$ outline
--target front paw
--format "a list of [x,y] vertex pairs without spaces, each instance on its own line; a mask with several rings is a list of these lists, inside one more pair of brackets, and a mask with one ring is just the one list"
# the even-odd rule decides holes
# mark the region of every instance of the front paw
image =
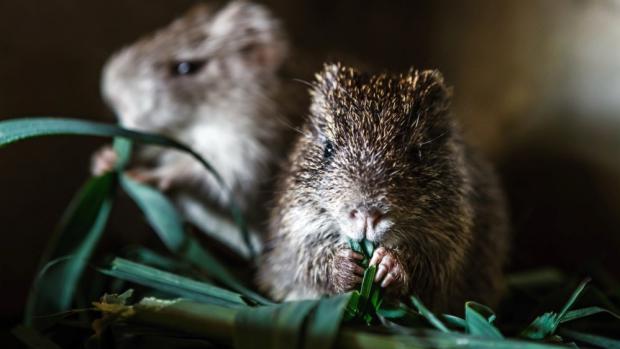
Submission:
[[404,269],[393,250],[389,250],[383,247],[379,247],[374,252],[369,265],[377,265],[377,271],[375,277],[375,282],[380,283],[381,288],[401,289],[405,286],[405,274]]
[[141,167],[126,170],[125,174],[132,179],[138,182],[149,185],[155,187],[163,192],[170,190],[173,185],[175,181],[175,177],[173,175],[161,170],[161,168],[154,168],[156,169]]
[[109,172],[113,171],[118,161],[118,157],[116,152],[111,145],[106,145],[98,150],[94,153],[91,159],[91,173],[96,176],[99,176]]
[[331,284],[335,293],[342,293],[347,292],[357,287],[361,283],[364,273],[364,268],[358,265],[359,262],[364,259],[362,255],[348,248],[341,248],[335,254],[331,270]]

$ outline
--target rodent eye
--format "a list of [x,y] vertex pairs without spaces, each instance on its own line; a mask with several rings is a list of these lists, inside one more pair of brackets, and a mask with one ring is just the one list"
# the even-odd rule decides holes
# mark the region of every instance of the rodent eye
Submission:
[[324,159],[326,160],[330,160],[332,157],[334,153],[333,145],[331,141],[327,140],[325,141],[324,150]]
[[202,69],[206,62],[207,61],[201,60],[188,60],[184,61],[172,62],[170,69],[173,76],[181,76],[192,75],[198,72]]

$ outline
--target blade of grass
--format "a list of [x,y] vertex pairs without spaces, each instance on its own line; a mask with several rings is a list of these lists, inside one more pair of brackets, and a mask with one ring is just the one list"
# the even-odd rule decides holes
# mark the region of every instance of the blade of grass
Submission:
[[595,335],[585,333],[566,329],[561,329],[557,332],[562,336],[567,337],[577,341],[602,348],[611,349],[620,349],[620,340],[608,338],[606,337]]
[[158,191],[149,186],[142,184],[131,179],[123,173],[119,176],[121,186],[124,190],[133,200],[143,212],[152,227],[159,236],[161,240],[167,248],[176,253],[180,251],[185,241],[186,237],[181,218],[177,211],[167,198]]
[[200,243],[189,236],[180,254],[181,258],[200,268],[207,268],[211,276],[223,284],[258,304],[272,304],[274,303],[265,298],[241,284],[225,266],[200,245]]
[[104,274],[167,292],[174,295],[206,302],[216,303],[228,306],[245,306],[246,304],[239,294],[227,290],[207,283],[198,281],[154,268],[142,264],[136,263],[120,258],[115,258],[108,269],[99,270]]
[[236,349],[257,348],[264,348],[283,349],[298,348],[300,344],[301,334],[304,330],[303,326],[306,319],[309,314],[318,304],[317,300],[302,301],[286,303],[268,306],[241,309],[236,316],[235,325],[234,345]]
[[307,349],[322,348],[332,348],[342,321],[344,316],[345,309],[351,298],[351,293],[344,294],[321,300],[318,304],[314,312],[311,316],[308,321],[303,348]]
[[[259,344],[262,336],[272,332],[271,328],[276,322],[269,318],[267,322],[260,324],[265,332],[248,333],[235,326],[236,318],[241,309],[224,307],[210,304],[199,303],[186,300],[180,300],[161,306],[153,306],[146,304],[138,304],[133,306],[134,314],[124,320],[130,323],[145,324],[179,332],[204,337],[225,345],[231,345],[234,336],[246,336],[249,340],[256,338],[254,348],[262,348]],[[342,327],[339,331],[333,347],[345,349],[373,349],[380,348],[384,349],[409,348],[417,349],[436,348],[517,349],[557,349],[566,347],[551,344],[505,339],[499,340],[452,333],[443,333],[433,330],[413,330],[407,335],[388,335],[366,331],[359,328]],[[288,348],[294,348],[292,344]]]
[[[255,302],[269,305],[269,301],[242,285],[228,270],[223,263],[219,262],[215,257],[206,250],[193,238],[187,235],[183,227],[181,218],[174,206],[165,195],[151,187],[133,180],[121,173],[120,178],[121,185],[125,191],[134,201],[143,212],[150,224],[157,233],[164,244],[171,251],[197,267],[208,270],[209,274],[223,284],[244,295]],[[124,159],[129,157],[130,146],[118,139],[115,143],[115,147],[119,153],[119,158]]]
[[601,313],[605,313],[610,315],[616,318],[616,319],[620,319],[620,315],[613,312],[609,310],[599,307],[593,306],[595,307],[590,307],[572,310],[565,313],[565,315],[560,319],[560,323],[563,323],[579,319]]
[[416,296],[411,296],[410,298],[413,304],[418,311],[423,317],[427,319],[430,324],[437,329],[442,332],[447,333],[451,332],[430,310],[426,308],[420,300]]
[[560,312],[558,316],[558,324],[562,319],[565,315],[568,310],[572,307],[575,302],[585,289],[590,280],[591,279],[587,278],[579,284],[577,288],[573,293]]
[[530,339],[537,339],[539,340],[544,339],[554,334],[563,318],[584,290],[590,280],[591,279],[586,279],[581,282],[565,304],[559,314],[554,312],[547,312],[536,318],[535,318],[533,322],[529,324],[527,328],[520,333],[519,337]]
[[43,270],[48,261],[57,258],[70,255],[74,258],[53,269],[44,269],[50,272],[40,273],[34,282],[30,292],[24,316],[24,320],[27,325],[31,325],[35,315],[39,314],[54,313],[69,309],[79,280],[100,238],[109,217],[112,205],[112,196],[117,182],[114,174],[110,173],[105,175],[90,179],[72,200],[42,257],[39,270]]
[[229,210],[235,222],[239,227],[244,241],[252,257],[256,254],[240,209],[232,198],[231,192],[221,177],[209,163],[200,155],[187,146],[175,140],[159,135],[125,129],[114,125],[75,119],[61,118],[36,117],[30,118],[11,119],[0,121],[0,147],[19,141],[35,137],[59,135],[81,135],[105,137],[119,137],[142,143],[170,147],[188,153],[203,165],[216,179],[218,183],[229,195]]
[[480,304],[473,302],[467,302],[465,306],[465,315],[466,329],[467,333],[477,336],[496,339],[503,339],[504,337],[496,327],[492,323],[495,316],[489,308]]

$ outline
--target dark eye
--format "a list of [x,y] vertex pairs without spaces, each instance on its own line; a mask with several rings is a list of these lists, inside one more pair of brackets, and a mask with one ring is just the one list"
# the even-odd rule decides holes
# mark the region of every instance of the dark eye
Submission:
[[328,140],[325,141],[324,150],[324,159],[327,161],[331,159],[333,157],[334,151],[332,142]]
[[207,61],[201,60],[189,60],[185,61],[172,62],[170,69],[172,76],[183,76],[196,74],[198,72],[202,69],[206,62]]

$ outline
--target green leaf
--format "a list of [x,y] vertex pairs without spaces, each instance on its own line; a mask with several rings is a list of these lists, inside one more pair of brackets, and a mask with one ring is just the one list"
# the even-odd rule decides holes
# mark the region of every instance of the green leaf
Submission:
[[124,170],[128,164],[130,160],[133,146],[132,141],[128,140],[130,139],[116,137],[114,138],[113,147],[117,156],[117,160],[115,164],[115,169],[120,172]]
[[564,316],[560,319],[560,323],[563,323],[579,319],[601,313],[605,313],[610,315],[616,318],[616,319],[620,319],[620,315],[617,314],[611,311],[597,306],[582,308],[566,312]]
[[577,288],[573,293],[560,312],[558,316],[558,324],[562,319],[565,315],[568,310],[572,307],[575,302],[584,290],[587,285],[590,281],[589,277],[579,284]]
[[332,348],[342,321],[344,317],[345,310],[351,298],[352,293],[346,293],[329,298],[325,298],[320,300],[314,312],[308,320],[307,327],[304,338],[304,344],[303,348],[309,349],[318,348]]
[[492,323],[495,318],[495,315],[489,307],[473,302],[467,302],[465,306],[465,312],[466,332],[470,334],[482,337],[497,339],[503,339],[504,337],[496,327]]
[[235,293],[216,286],[164,271],[141,264],[132,262],[121,258],[115,258],[112,262],[109,269],[100,270],[106,275],[167,292],[173,295],[184,297],[191,299],[228,306],[242,305],[246,305],[240,294]]
[[543,314],[535,319],[525,330],[520,333],[520,337],[529,339],[540,340],[544,339],[552,335],[557,327],[558,319],[557,314],[553,312],[549,312]]
[[420,300],[415,296],[411,296],[411,300],[413,304],[420,314],[434,327],[440,331],[445,333],[449,333],[450,331],[430,310],[426,308]]
[[369,324],[376,318],[376,312],[382,303],[383,299],[382,291],[379,285],[375,284],[374,280],[378,266],[368,266],[371,257],[374,251],[374,243],[366,239],[358,241],[349,238],[349,245],[353,251],[362,254],[365,258],[358,264],[366,268],[359,292],[354,292],[347,308],[346,315],[347,320],[355,318],[360,319]]
[[443,314],[442,317],[448,325],[465,330],[467,326],[467,322],[464,319],[457,316],[447,314]]
[[360,297],[367,300],[370,299],[372,288],[374,284],[374,279],[376,274],[377,268],[375,265],[369,267],[365,270],[363,280],[361,286],[360,293]]
[[387,308],[383,307],[378,310],[377,314],[385,318],[390,319],[398,319],[402,318],[406,316],[408,312],[407,311],[404,307],[392,308]]
[[608,338],[606,337],[595,335],[585,333],[566,329],[561,329],[557,332],[561,335],[586,344],[592,345],[603,348],[612,349],[620,349],[620,340]]
[[[0,121],[0,147],[19,141],[35,137],[58,135],[81,135],[105,137],[119,137],[142,143],[170,147],[190,154],[206,168],[216,179],[219,185],[230,195],[230,191],[225,184],[221,177],[215,170],[204,158],[187,146],[172,139],[159,135],[125,129],[119,126],[83,120],[62,118],[23,118]],[[254,247],[250,241],[250,237],[240,210],[231,197],[229,208],[231,215],[240,229],[243,238],[251,255],[255,255]]]
[[364,256],[369,259],[372,257],[375,247],[373,242],[369,240],[365,239],[362,240],[362,245]]
[[197,267],[208,271],[209,275],[225,285],[258,303],[267,304],[271,302],[242,285],[225,266],[201,246],[199,242],[184,231],[181,218],[172,204],[162,193],[146,185],[135,181],[124,175],[120,175],[122,187],[141,209],[156,232],[166,247],[186,261]]
[[349,245],[352,250],[364,256],[364,259],[358,263],[361,267],[367,268],[371,258],[374,251],[374,244],[372,241],[365,239],[358,241],[353,239],[349,239]]
[[271,348],[275,349],[280,348],[284,349],[297,348],[301,343],[300,341],[304,332],[303,326],[306,319],[310,312],[318,305],[318,300],[308,300],[304,301],[292,302],[275,305],[241,309],[235,319],[235,331],[234,340],[235,348],[239,349],[252,348]]
[[[79,280],[100,238],[108,219],[112,205],[112,198],[116,183],[115,175],[110,173],[89,180],[74,198],[66,211],[47,248],[42,257],[40,271],[33,284],[27,303],[24,320],[27,325],[32,324],[33,316],[41,314],[54,313],[69,309]],[[52,260],[68,256],[72,257],[52,268],[45,268],[46,264]]]
[[358,290],[356,290],[351,293],[351,295],[350,299],[345,310],[345,315],[344,317],[345,321],[349,321],[354,319],[358,316],[359,310],[360,294]]
[[521,332],[520,337],[524,338],[541,340],[552,336],[570,308],[575,302],[584,290],[590,280],[589,278],[580,283],[576,290],[572,294],[569,299],[565,304],[559,314],[552,312],[545,313],[534,320],[526,329]]
[[228,270],[223,264],[214,257],[205,249],[204,249],[196,239],[189,237],[188,238],[183,249],[180,253],[181,258],[193,264],[194,266],[208,270],[209,275],[233,290],[240,293],[249,299],[256,303],[265,305],[274,303],[246,287],[237,280]]
[[349,239],[349,245],[353,251],[354,251],[358,253],[364,254],[364,252],[362,249],[362,247],[359,241],[353,239]]
[[139,246],[135,246],[128,249],[123,253],[122,257],[137,263],[144,264],[156,268],[172,272],[176,272],[181,269],[185,273],[190,273],[192,266],[185,261],[165,256],[147,248]]
[[166,247],[175,253],[179,253],[186,239],[186,235],[183,227],[182,220],[176,209],[164,195],[151,187],[132,180],[127,176],[121,173],[120,178],[120,183],[125,192],[130,196],[142,211]]

